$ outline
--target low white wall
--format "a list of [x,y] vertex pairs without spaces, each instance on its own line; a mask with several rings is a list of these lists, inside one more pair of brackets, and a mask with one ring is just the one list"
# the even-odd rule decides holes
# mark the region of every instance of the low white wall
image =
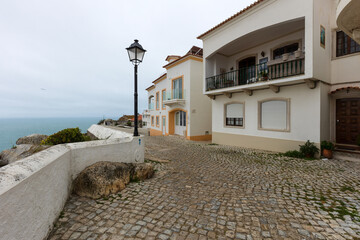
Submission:
[[[81,171],[88,166],[100,161],[125,162],[144,162],[144,143],[142,137],[136,137],[126,134],[121,138],[117,138],[87,142],[57,145],[19,161],[15,162],[4,167],[0,168],[0,239],[14,240],[25,239],[41,240],[47,237],[52,228],[54,222],[57,218],[63,208],[70,193],[72,182]],[[99,126],[94,128],[99,132],[118,131]],[[119,133],[112,133],[112,137]]]

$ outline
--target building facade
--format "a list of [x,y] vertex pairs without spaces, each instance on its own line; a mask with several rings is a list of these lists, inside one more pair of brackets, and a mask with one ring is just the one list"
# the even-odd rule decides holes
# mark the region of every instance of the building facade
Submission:
[[179,56],[171,55],[166,58],[167,63],[164,67],[167,71],[154,81],[152,86],[146,89],[148,92],[148,109],[150,113],[150,135],[154,136],[165,135],[178,135],[183,136],[190,140],[196,140],[200,141],[207,140],[211,140],[211,100],[202,93],[203,69],[202,49],[194,46],[183,56]]
[[338,8],[342,1],[334,0],[259,0],[253,4],[198,37],[203,41],[204,59],[204,70],[203,93],[212,99],[212,138],[214,143],[234,145],[281,152],[299,149],[299,145],[309,140],[319,147],[322,140],[330,140],[344,146],[355,146],[360,136],[360,78],[357,73],[360,66],[360,45],[337,26]]

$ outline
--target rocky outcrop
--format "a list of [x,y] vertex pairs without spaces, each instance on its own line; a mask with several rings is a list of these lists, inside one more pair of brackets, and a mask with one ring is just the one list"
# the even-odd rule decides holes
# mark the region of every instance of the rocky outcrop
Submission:
[[40,151],[41,151],[49,147],[50,146],[40,145],[42,141],[48,137],[47,135],[36,134],[32,134],[27,136],[19,138],[16,142],[17,145],[13,147],[10,149],[0,152],[0,167],[4,166],[13,162],[20,160]]
[[128,163],[106,162],[99,162],[88,167],[81,172],[75,180],[73,186],[74,193],[80,196],[96,199],[110,195],[118,192],[124,189],[127,184],[131,181],[135,181],[144,180],[153,176],[154,170],[151,164],[147,163],[136,164]]
[[49,136],[45,135],[37,134],[33,134],[31,135],[19,138],[16,142],[17,145],[23,144],[40,145],[42,141],[46,139]]
[[43,150],[49,147],[50,146],[40,145],[22,144],[14,147],[10,149],[2,151],[0,154],[0,167],[22,159],[27,157],[33,154]]

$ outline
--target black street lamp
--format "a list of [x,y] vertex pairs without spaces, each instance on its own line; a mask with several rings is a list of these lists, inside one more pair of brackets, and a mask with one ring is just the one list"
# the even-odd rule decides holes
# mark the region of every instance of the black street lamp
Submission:
[[134,67],[134,95],[134,136],[139,136],[138,131],[138,102],[137,81],[137,77],[138,79],[137,71],[138,65],[142,62],[144,55],[146,51],[138,42],[138,40],[134,40],[134,43],[130,45],[131,46],[125,49],[127,49],[130,61],[133,63]]

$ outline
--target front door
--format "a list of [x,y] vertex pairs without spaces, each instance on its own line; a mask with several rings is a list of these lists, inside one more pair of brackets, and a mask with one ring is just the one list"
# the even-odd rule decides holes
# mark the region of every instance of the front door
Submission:
[[238,67],[239,71],[238,75],[239,83],[240,85],[247,84],[253,82],[255,82],[256,78],[256,58],[254,57],[250,57],[239,61]]
[[346,144],[357,145],[357,139],[360,134],[360,98],[352,98],[350,99],[337,99],[336,102],[336,142],[342,144]]
[[175,124],[175,134],[178,135],[184,136],[186,131],[186,112],[183,111],[179,111],[175,113],[175,120],[174,118]]
[[162,134],[165,135],[166,135],[166,118],[164,115],[162,118]]

